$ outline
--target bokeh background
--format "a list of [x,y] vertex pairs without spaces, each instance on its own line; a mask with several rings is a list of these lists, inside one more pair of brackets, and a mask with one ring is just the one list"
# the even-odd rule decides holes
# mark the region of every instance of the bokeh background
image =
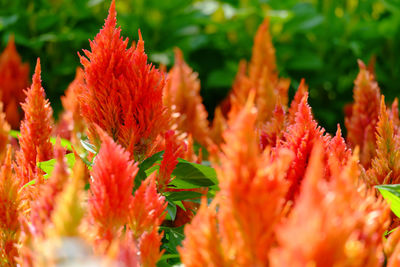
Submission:
[[[185,0],[117,0],[118,23],[122,29],[122,35],[136,41],[139,28],[142,33],[149,59],[157,65],[161,63],[170,67],[173,63],[173,48],[177,46],[182,49],[189,65],[200,75],[204,102],[211,116],[215,107],[225,96],[230,89],[240,59],[250,59],[254,33],[265,16],[270,17],[270,27],[276,52],[280,76],[292,78],[290,94],[293,95],[301,78],[305,78],[310,87],[310,102],[315,116],[321,125],[331,132],[335,131],[337,122],[343,122],[343,106],[352,101],[353,81],[358,73],[357,58],[367,63],[371,58],[376,57],[376,76],[382,91],[389,101],[400,94],[400,0],[312,0],[308,1],[280,0],[209,0],[205,1]],[[25,62],[29,62],[32,71],[37,57],[41,57],[43,85],[56,113],[61,109],[59,98],[73,79],[76,67],[80,65],[77,52],[89,47],[88,38],[92,39],[103,25],[110,2],[102,0],[0,0],[0,49],[4,50],[10,34],[14,34],[18,50]]]

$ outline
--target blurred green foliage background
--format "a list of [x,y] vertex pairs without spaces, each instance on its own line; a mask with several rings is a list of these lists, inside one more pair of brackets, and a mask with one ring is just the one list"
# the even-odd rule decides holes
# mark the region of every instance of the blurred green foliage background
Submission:
[[[352,100],[353,81],[358,73],[357,58],[361,59],[367,63],[372,56],[376,56],[376,75],[382,91],[390,101],[398,94],[400,79],[400,0],[311,0],[307,1],[281,0],[209,0],[205,1],[187,0],[117,0],[118,22],[122,29],[122,35],[132,40],[137,40],[137,29],[141,29],[150,60],[156,64],[162,63],[170,67],[173,62],[173,47],[181,47],[190,66],[199,73],[202,85],[202,93],[206,107],[212,115],[214,107],[223,99],[230,88],[240,59],[250,59],[254,33],[265,16],[270,16],[271,29],[281,76],[290,77],[292,81],[290,92],[292,96],[301,78],[305,78],[310,87],[310,101],[314,113],[321,125],[331,132],[335,131],[337,122],[343,122],[343,106]],[[42,77],[45,89],[56,111],[60,109],[59,97],[73,79],[76,67],[80,65],[77,52],[89,47],[88,38],[92,39],[102,26],[106,17],[110,1],[98,0],[0,0],[0,50],[4,49],[10,34],[14,34],[17,47],[24,60],[30,63],[32,72],[36,57],[40,57],[42,62]]]

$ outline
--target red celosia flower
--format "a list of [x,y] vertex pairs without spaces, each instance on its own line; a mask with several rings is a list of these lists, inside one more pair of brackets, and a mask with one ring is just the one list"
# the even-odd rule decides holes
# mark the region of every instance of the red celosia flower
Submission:
[[[51,221],[53,225],[47,231],[47,236],[56,237],[75,237],[80,235],[78,229],[84,214],[84,208],[82,207],[83,197],[84,180],[86,172],[86,166],[78,157],[73,169],[73,173],[70,176],[63,189],[54,200],[54,211],[52,212]],[[58,164],[59,174],[62,170]]]
[[29,182],[37,171],[36,163],[39,162],[51,159],[53,154],[53,149],[50,141],[50,137],[52,130],[52,110],[48,101],[45,97],[45,93],[41,84],[40,71],[41,73],[40,60],[38,59],[34,74],[32,79],[33,81],[31,86],[26,92],[26,99],[22,106],[25,113],[25,117],[21,124],[19,140],[20,146],[20,151],[17,152],[16,158],[18,167],[16,169],[17,176],[21,184]]
[[[285,178],[293,154],[288,149],[280,149],[272,153],[269,149],[261,152],[257,132],[253,130],[256,123],[257,114],[252,104],[254,94],[250,94],[250,98],[244,108],[237,116],[230,118],[229,123],[229,130],[225,132],[224,136],[226,144],[222,145],[222,152],[220,156],[221,166],[215,166],[220,182],[220,189],[208,211],[204,200],[200,210],[186,230],[187,237],[180,251],[183,263],[187,266],[201,266],[205,265],[218,266],[265,266],[268,261],[269,250],[275,241],[274,229],[282,217],[287,185]],[[218,215],[214,212],[218,206]]]
[[3,103],[0,102],[0,162],[3,162],[4,158],[6,155],[6,150],[7,145],[9,142],[9,138],[10,126],[7,122],[5,113],[3,111]]
[[389,117],[384,100],[384,96],[381,97],[381,102],[379,118],[376,129],[376,156],[372,159],[371,167],[367,172],[367,176],[371,185],[384,184],[396,184],[400,183],[400,148],[399,137],[395,136],[393,124]]
[[28,87],[29,65],[21,63],[21,59],[16,49],[13,36],[11,36],[9,40],[6,48],[0,56],[0,92],[1,100],[4,104],[4,108],[7,120],[15,130],[20,126],[21,113],[18,107],[19,103],[24,100],[24,95],[23,90]]
[[302,79],[294,97],[294,98],[291,103],[290,106],[288,113],[288,120],[290,124],[294,124],[295,122],[296,114],[298,110],[299,105],[301,101],[308,91],[308,87],[306,84],[304,79]]
[[164,93],[163,97],[164,103],[170,110],[173,114],[172,118],[174,123],[179,131],[186,132],[192,134],[193,138],[206,147],[209,142],[209,133],[207,117],[207,112],[202,103],[202,99],[200,95],[200,82],[198,79],[197,75],[185,62],[183,58],[182,51],[177,48],[175,50],[175,63],[173,67],[169,72],[168,76],[168,80],[164,89]]
[[102,143],[101,147],[96,157],[95,163],[91,172],[90,188],[89,195],[88,206],[90,217],[98,227],[99,233],[98,239],[102,239],[102,234],[108,235],[105,239],[113,238],[112,234],[116,233],[120,228],[128,222],[129,206],[132,200],[133,181],[138,170],[137,165],[130,161],[130,156],[128,152],[124,150],[121,146],[116,144],[112,138],[101,132]]
[[258,115],[258,121],[263,122],[267,121],[271,116],[274,109],[277,104],[287,105],[288,100],[288,96],[287,92],[289,88],[290,81],[286,79],[279,79],[276,67],[275,51],[269,32],[269,20],[265,19],[258,29],[254,39],[254,42],[251,61],[249,65],[249,77],[252,87],[256,89],[256,105],[259,110]]
[[229,258],[233,257],[239,266],[258,266],[268,259],[268,251],[274,241],[273,230],[281,217],[284,200],[288,187],[284,179],[293,154],[287,150],[281,150],[277,151],[273,161],[270,151],[261,152],[258,136],[254,129],[256,122],[257,114],[252,104],[251,96],[245,107],[234,120],[229,120],[229,129],[224,135],[226,145],[222,145],[222,152],[220,156],[221,166],[215,166],[219,179],[220,191],[216,197],[219,205],[218,223],[222,240],[222,246]]
[[227,124],[226,120],[223,115],[221,110],[218,106],[215,110],[214,117],[211,129],[211,133],[210,134],[213,141],[217,145],[222,143],[223,142],[222,133],[226,130],[227,126]]
[[[247,75],[247,64],[245,60],[242,60],[239,62],[238,71],[232,86],[232,92],[229,99],[230,105],[229,109],[233,106],[233,107],[238,106],[242,107],[244,106],[246,102],[250,92],[253,86],[248,76]],[[224,113],[225,117],[227,117],[229,110],[225,111]]]
[[357,188],[359,181],[359,169],[357,157],[350,159],[342,171],[336,172],[338,175],[328,181],[323,178],[326,167],[324,163],[324,153],[323,143],[317,142],[314,147],[300,194],[294,208],[290,214],[288,220],[277,230],[278,242],[278,248],[271,252],[270,258],[271,266],[382,266],[384,259],[382,248],[382,236],[389,222],[389,208],[381,199],[375,199],[375,192],[366,190],[365,184]]
[[298,105],[294,124],[289,126],[284,136],[285,140],[284,146],[294,152],[295,157],[289,169],[287,179],[290,183],[290,187],[287,196],[287,200],[294,200],[299,191],[300,185],[303,179],[304,175],[311,152],[312,149],[315,142],[323,142],[326,147],[329,137],[323,135],[325,130],[318,126],[311,113],[311,109],[307,103],[308,93],[306,92]]
[[328,145],[326,149],[328,164],[328,172],[326,176],[329,178],[332,176],[337,175],[335,172],[341,171],[344,166],[345,166],[352,155],[352,151],[347,145],[341,134],[341,129],[338,123],[336,135],[330,140]]
[[133,237],[132,231],[127,231],[122,238],[118,238],[114,240],[109,249],[107,253],[108,258],[112,263],[105,266],[116,267],[140,267],[140,256],[136,241]]
[[39,188],[39,195],[37,199],[32,202],[31,207],[31,214],[30,219],[32,226],[32,234],[36,236],[44,236],[44,232],[46,228],[50,221],[55,205],[56,199],[63,190],[67,180],[69,176],[67,163],[64,156],[65,154],[65,149],[59,145],[59,141],[57,141],[54,154],[57,161],[51,176],[45,184],[41,184]]
[[85,127],[83,119],[80,113],[80,106],[78,98],[81,93],[83,87],[84,81],[84,74],[82,68],[77,68],[76,73],[75,79],[73,81],[68,87],[65,93],[65,96],[62,96],[61,99],[64,110],[61,116],[60,122],[59,122],[55,131],[58,136],[68,139],[75,145],[79,145],[79,139],[78,134],[83,132]]
[[159,233],[157,228],[152,228],[154,229],[149,232],[144,232],[140,238],[139,244],[140,256],[141,266],[146,267],[155,267],[157,262],[161,257],[164,251],[160,251],[161,244],[162,244],[161,240],[163,235],[163,233]]
[[272,119],[260,128],[262,128],[260,136],[260,140],[262,151],[268,146],[275,147],[281,143],[283,136],[287,126],[287,120],[285,110],[282,105],[277,105],[273,113]]
[[[288,100],[288,91],[290,80],[279,78],[276,68],[275,54],[275,50],[273,46],[269,32],[269,22],[266,18],[258,29],[254,41],[251,61],[246,68],[246,63],[243,61],[240,62],[238,71],[229,99],[224,101],[229,108],[229,112],[228,116],[230,118],[237,116],[244,106],[251,91],[255,91],[256,96],[254,105],[258,108],[257,119],[258,124],[264,124],[270,120],[273,115],[274,111],[277,106],[283,106],[286,108]],[[222,131],[214,125],[221,125],[221,117],[216,111],[212,129],[213,131],[212,135],[215,143],[219,144],[221,139],[218,135]],[[225,116],[228,112],[224,112]]]
[[15,259],[18,255],[17,245],[19,240],[20,229],[19,218],[21,210],[21,198],[19,192],[19,185],[16,181],[13,172],[12,174],[11,159],[11,147],[9,147],[5,161],[0,171],[0,261],[3,266],[15,266],[16,264]]
[[167,188],[168,185],[171,181],[171,175],[173,171],[178,163],[178,157],[183,157],[183,145],[176,143],[175,132],[171,130],[166,132],[164,136],[165,140],[165,149],[162,160],[160,164],[160,168],[157,177],[157,188],[159,192],[164,192]]
[[363,62],[358,61],[360,71],[355,81],[354,94],[354,102],[350,116],[346,116],[345,123],[347,130],[347,140],[351,147],[360,146],[360,158],[361,164],[366,168],[370,167],[371,161],[375,154],[375,129],[378,121],[380,100],[380,90],[373,74],[370,73],[366,68]]
[[145,232],[150,232],[158,228],[158,227],[164,219],[166,206],[165,198],[157,192],[157,188],[155,182],[155,177],[156,173],[152,173],[146,180],[142,182],[141,186],[136,190],[134,197],[131,202],[129,206],[129,226],[133,233],[136,238],[138,238]]
[[221,245],[220,236],[218,232],[217,219],[217,215],[214,207],[208,207],[207,204],[206,199],[204,198],[197,214],[192,221],[192,222],[185,227],[185,238],[182,244],[183,246],[178,249],[183,264],[188,267],[200,267],[204,266],[219,267],[229,266],[225,257],[226,256],[223,252]]
[[140,32],[137,46],[128,48],[128,40],[123,40],[120,36],[120,28],[116,28],[116,14],[114,0],[110,8],[108,17],[103,28],[90,44],[92,52],[84,50],[86,57],[80,56],[81,62],[84,67],[85,84],[80,97],[81,112],[84,118],[89,125],[89,131],[91,139],[94,143],[96,138],[95,124],[99,125],[105,131],[117,142],[126,148],[136,160],[141,161],[148,153],[155,139],[168,126],[168,119],[162,101],[162,91],[165,83],[164,76],[150,64],[147,64],[147,56],[144,52],[144,44]]

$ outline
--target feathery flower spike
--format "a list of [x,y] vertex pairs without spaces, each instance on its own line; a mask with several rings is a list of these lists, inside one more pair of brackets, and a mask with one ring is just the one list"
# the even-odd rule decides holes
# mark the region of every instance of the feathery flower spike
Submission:
[[19,216],[21,215],[21,198],[19,192],[19,185],[16,181],[13,172],[12,174],[11,157],[11,148],[9,145],[5,161],[0,171],[0,262],[2,266],[16,266],[15,258],[18,256],[18,252],[17,245],[19,240],[20,230]]
[[121,146],[115,143],[105,132],[99,131],[102,140],[102,144],[96,158],[95,163],[91,171],[90,189],[88,203],[88,208],[91,220],[98,228],[99,234],[98,238],[101,240],[104,238],[110,242],[114,236],[128,221],[128,216],[129,212],[127,210],[132,200],[133,181],[138,169],[137,164],[130,161],[130,156],[128,152],[124,150]]
[[352,107],[351,115],[345,117],[345,124],[347,131],[347,141],[353,149],[357,144],[360,148],[360,160],[362,165],[367,169],[371,165],[371,160],[375,155],[375,144],[376,140],[375,131],[376,125],[378,121],[380,100],[380,90],[373,74],[369,72],[363,62],[359,60],[358,62],[360,71],[354,83],[355,84],[354,91],[354,103]]
[[50,139],[52,128],[53,119],[52,116],[53,112],[47,99],[45,99],[45,93],[41,84],[40,71],[41,73],[40,61],[38,58],[31,87],[26,90],[26,101],[21,105],[25,113],[25,117],[21,124],[19,140],[20,148],[16,155],[17,166],[16,170],[17,176],[21,184],[22,185],[34,178],[32,176],[38,172],[37,165],[36,167],[37,162],[45,161],[51,159],[53,155],[53,148]]
[[15,46],[14,37],[10,36],[7,47],[0,56],[0,98],[4,105],[4,111],[6,114],[6,118],[12,127],[14,129],[18,129],[22,115],[18,107],[19,103],[23,101],[25,96],[23,90],[28,87],[29,65],[26,63],[22,63]]
[[6,155],[7,149],[7,145],[9,142],[9,138],[10,126],[6,120],[6,116],[4,112],[3,111],[3,103],[0,102],[0,162],[3,162]]
[[207,207],[207,200],[203,197],[200,208],[196,215],[190,224],[187,225],[184,230],[185,234],[185,238],[180,249],[178,248],[183,264],[188,267],[200,267],[202,266],[219,267],[229,266],[222,250],[220,236],[218,232],[217,221],[217,215],[214,206]]
[[379,118],[376,129],[376,156],[372,159],[371,168],[367,172],[367,176],[371,185],[388,184],[396,184],[400,183],[400,146],[398,136],[395,136],[393,124],[392,120],[389,119],[389,115],[387,111],[383,94],[381,100]]
[[324,177],[326,166],[324,158],[324,143],[318,142],[314,146],[299,197],[287,221],[282,224],[277,230],[278,242],[278,247],[272,250],[270,256],[271,266],[343,266],[382,266],[384,258],[382,251],[382,236],[389,224],[389,208],[381,199],[376,200],[375,192],[367,190],[364,184],[359,187],[359,175],[358,156],[353,156],[342,170],[333,173],[338,174],[328,182]]
[[89,126],[89,135],[93,143],[97,143],[95,123],[106,132],[118,143],[127,149],[134,160],[141,161],[146,157],[158,135],[162,133],[168,124],[167,114],[162,102],[162,92],[165,82],[164,75],[147,62],[147,56],[144,52],[144,43],[140,31],[137,46],[128,48],[128,39],[123,40],[120,35],[121,29],[116,27],[116,14],[114,1],[112,1],[104,27],[100,31],[90,43],[91,51],[84,50],[85,56],[79,56],[84,69],[85,84],[79,99],[82,115]]
[[287,200],[294,200],[299,192],[300,186],[304,176],[314,143],[321,141],[325,147],[328,143],[328,137],[323,135],[324,133],[324,129],[320,127],[314,119],[311,113],[311,109],[307,102],[308,94],[306,91],[303,97],[298,105],[294,124],[289,125],[287,131],[284,135],[285,142],[283,146],[294,152],[295,157],[290,166],[287,178],[290,184]]
[[164,197],[157,192],[157,188],[155,182],[155,173],[152,173],[146,180],[142,182],[141,186],[137,189],[133,198],[129,206],[129,222],[128,224],[133,233],[135,238],[139,238],[144,232],[151,232],[154,228],[157,229],[164,219],[165,215],[166,215],[165,211],[167,204]]
[[31,233],[35,236],[43,237],[45,233],[47,227],[51,221],[51,217],[55,207],[55,203],[57,198],[63,190],[66,183],[68,179],[69,175],[68,167],[65,158],[65,150],[60,144],[60,139],[58,139],[56,143],[54,154],[56,159],[56,164],[53,171],[51,177],[44,184],[40,184],[39,190],[39,196],[32,202],[31,207],[31,214],[30,219],[32,226],[33,232]]
[[194,72],[186,63],[183,58],[182,51],[177,48],[175,50],[175,64],[169,72],[167,82],[164,88],[164,95],[163,97],[164,103],[174,114],[173,119],[173,123],[177,124],[177,128],[178,130],[192,134],[193,138],[204,146],[207,146],[209,141],[208,136],[209,128],[208,130],[207,112],[202,103],[202,99],[200,95],[200,82],[198,78],[198,74]]
[[273,229],[282,217],[282,211],[288,187],[285,177],[293,155],[286,149],[278,150],[273,160],[271,151],[267,150],[262,152],[259,143],[258,134],[254,131],[257,115],[256,110],[253,106],[253,100],[254,94],[251,93],[244,109],[233,119],[229,120],[229,130],[225,132],[224,136],[226,144],[222,145],[222,152],[220,156],[221,166],[215,166],[220,182],[220,191],[216,197],[219,205],[218,226],[222,239],[221,244],[224,251],[240,266],[258,266],[267,261],[269,249],[274,242]]

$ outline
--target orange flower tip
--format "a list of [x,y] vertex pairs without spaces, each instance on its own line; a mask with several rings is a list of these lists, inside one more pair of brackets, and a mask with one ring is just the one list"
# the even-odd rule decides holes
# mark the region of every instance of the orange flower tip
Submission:
[[144,53],[144,41],[142,37],[142,35],[140,29],[138,31],[138,38],[137,49],[140,53]]
[[181,49],[177,47],[174,48],[175,60],[175,64],[179,64],[178,65],[182,64],[183,58],[183,54]]
[[111,137],[96,123],[94,123],[95,130],[98,135],[99,136],[101,141],[104,142],[107,140],[109,140]]
[[380,105],[381,113],[386,112],[385,97],[382,93],[381,97],[381,101]]
[[358,59],[357,62],[359,66],[359,68],[365,70],[366,69],[366,65],[365,64],[362,60]]
[[109,10],[108,16],[105,22],[105,27],[115,28],[116,24],[116,15],[115,4],[115,0],[112,0],[111,3]]
[[40,58],[37,58],[37,61],[34,74],[32,80],[33,84],[40,84],[41,82],[41,69]]
[[342,136],[340,124],[338,122],[337,127],[336,136],[339,137],[341,137]]
[[8,41],[7,47],[11,47],[15,48],[15,38],[13,34],[10,34]]

